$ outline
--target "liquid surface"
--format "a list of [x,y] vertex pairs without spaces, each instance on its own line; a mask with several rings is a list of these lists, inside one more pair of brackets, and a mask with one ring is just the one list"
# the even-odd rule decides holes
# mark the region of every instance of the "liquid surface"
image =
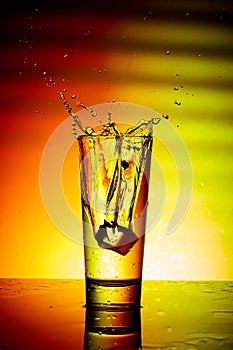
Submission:
[[[135,316],[134,312],[118,313],[112,310],[97,312],[94,309],[90,311],[84,307],[85,299],[85,285],[83,280],[0,279],[0,349],[7,349],[39,350],[56,349],[64,350],[71,349],[93,349],[104,348],[121,349],[132,341],[135,345],[133,349],[198,350],[233,350],[233,283],[229,281],[143,281],[142,290],[142,306],[139,313]],[[121,343],[123,331],[124,344]]]

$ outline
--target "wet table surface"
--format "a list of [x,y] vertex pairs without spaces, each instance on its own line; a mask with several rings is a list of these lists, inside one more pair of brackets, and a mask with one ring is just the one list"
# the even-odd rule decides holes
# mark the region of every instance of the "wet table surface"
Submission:
[[[191,350],[200,349],[233,349],[233,282],[227,281],[143,281],[143,287],[140,314],[141,319],[140,326],[141,345],[137,349],[170,349],[174,350],[185,349]],[[63,349],[67,350],[76,349],[126,349],[117,345],[109,347],[99,345],[98,341],[88,347],[84,344],[85,334],[85,316],[86,312],[85,303],[85,288],[83,280],[0,279],[0,349]],[[101,334],[98,335],[101,340]]]

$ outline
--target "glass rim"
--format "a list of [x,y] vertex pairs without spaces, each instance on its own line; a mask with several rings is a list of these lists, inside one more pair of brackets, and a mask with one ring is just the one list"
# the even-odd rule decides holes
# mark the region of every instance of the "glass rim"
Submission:
[[104,138],[108,139],[125,138],[153,138],[156,136],[152,135],[118,135],[88,135],[82,134],[84,135],[77,135],[76,138],[78,140],[88,138]]

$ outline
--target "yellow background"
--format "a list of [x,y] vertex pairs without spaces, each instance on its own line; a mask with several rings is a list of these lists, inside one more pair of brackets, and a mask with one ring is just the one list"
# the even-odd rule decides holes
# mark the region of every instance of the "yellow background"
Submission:
[[[56,91],[66,89],[66,95],[76,111],[75,103],[80,100],[88,106],[113,100],[140,104],[153,109],[162,114],[169,114],[170,122],[176,127],[188,149],[192,163],[194,180],[192,197],[189,209],[182,223],[172,235],[166,236],[165,229],[175,203],[178,189],[177,173],[171,157],[161,144],[157,142],[154,152],[163,170],[167,185],[167,195],[164,210],[159,220],[146,240],[144,267],[144,279],[233,279],[232,190],[232,32],[229,16],[232,12],[231,3],[227,1],[199,2],[147,2],[143,4],[135,2],[133,8],[114,5],[111,10],[93,8],[87,9],[69,8],[35,7],[6,15],[3,21],[2,61],[1,96],[1,190],[0,277],[49,278],[83,278],[83,246],[73,242],[57,230],[46,213],[41,200],[39,184],[39,166],[44,147],[51,134],[67,115]],[[63,174],[64,190],[71,205],[78,212],[80,208],[74,174],[77,168],[76,150],[75,145],[70,151],[64,164]],[[54,81],[44,80],[43,71]],[[156,178],[151,180],[151,189]],[[73,93],[78,97],[72,100]]]

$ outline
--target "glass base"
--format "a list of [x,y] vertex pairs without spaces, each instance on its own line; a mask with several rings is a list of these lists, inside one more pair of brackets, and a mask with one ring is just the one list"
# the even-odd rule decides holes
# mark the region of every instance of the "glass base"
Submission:
[[101,280],[91,279],[86,277],[86,302],[87,306],[92,305],[96,307],[121,308],[129,308],[140,307],[141,289],[141,279],[127,280]]

